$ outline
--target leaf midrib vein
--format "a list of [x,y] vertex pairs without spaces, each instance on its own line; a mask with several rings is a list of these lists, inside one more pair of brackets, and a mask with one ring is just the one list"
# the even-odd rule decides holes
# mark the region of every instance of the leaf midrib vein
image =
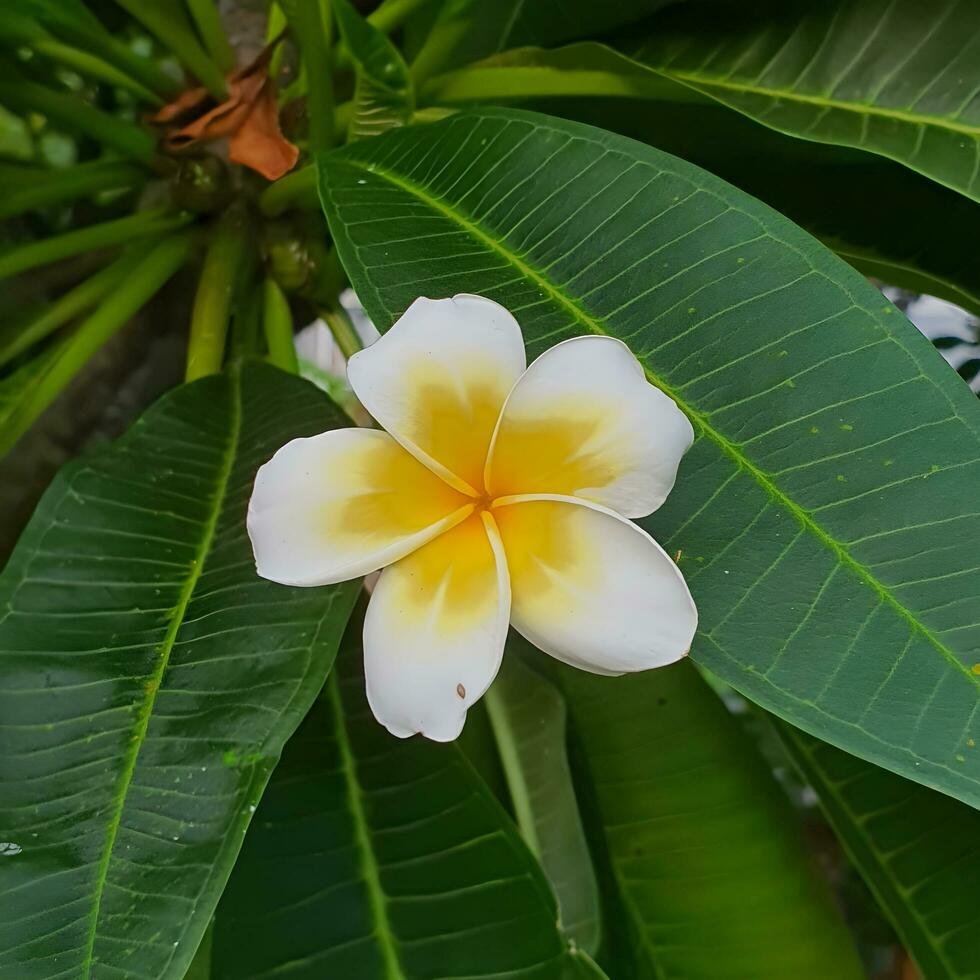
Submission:
[[350,742],[336,673],[332,671],[327,682],[326,689],[335,722],[334,728],[354,830],[355,841],[360,852],[362,877],[375,923],[374,936],[378,939],[387,980],[407,980],[401,968],[391,924],[387,912],[387,899],[380,881],[380,869],[369,837],[368,824],[362,798],[362,791],[357,775],[357,764]]
[[232,393],[232,414],[228,440],[221,461],[211,502],[211,510],[205,523],[190,574],[178,597],[161,649],[158,665],[148,682],[148,693],[136,722],[129,755],[118,781],[113,818],[109,825],[97,875],[94,906],[83,954],[83,980],[89,980],[95,962],[93,957],[100,911],[115,842],[121,823],[126,797],[134,776],[139,754],[145,741],[154,705],[177,638],[192,597],[203,572],[204,563],[215,536],[224,498],[227,492],[241,435],[242,411],[240,396],[240,379],[236,372],[229,376]]
[[[861,579],[908,623],[914,632],[920,633],[956,669],[980,691],[980,675],[972,675],[951,650],[907,607],[839,542],[820,526],[809,511],[788,497],[775,483],[772,478],[741,453],[735,444],[709,423],[707,415],[686,402],[681,395],[644,364],[644,372],[648,380],[675,401],[690,419],[730,457],[740,469],[744,470],[778,503],[794,516],[800,524],[834,553],[837,559]],[[514,266],[591,333],[601,336],[616,336],[605,328],[600,320],[592,316],[566,295],[548,278],[478,224],[418,184],[375,163],[370,164],[349,156],[344,161],[375,176],[380,177],[438,211]]]
[[764,96],[776,100],[799,103],[871,117],[878,117],[921,126],[928,126],[968,135],[974,138],[980,137],[980,126],[960,122],[944,117],[913,112],[907,109],[882,107],[867,103],[838,99],[825,95],[814,95],[727,79],[666,68],[653,68],[657,73],[690,85],[748,94]]

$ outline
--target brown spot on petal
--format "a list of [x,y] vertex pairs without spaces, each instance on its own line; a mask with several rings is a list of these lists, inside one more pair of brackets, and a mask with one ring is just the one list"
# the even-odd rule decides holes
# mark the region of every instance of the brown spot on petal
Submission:
[[466,694],[465,688],[462,683],[458,683],[456,687],[456,693],[461,699],[465,698]]

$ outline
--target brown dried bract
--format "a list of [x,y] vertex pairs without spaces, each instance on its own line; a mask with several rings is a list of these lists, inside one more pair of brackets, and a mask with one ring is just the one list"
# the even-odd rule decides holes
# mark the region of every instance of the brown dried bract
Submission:
[[268,76],[268,64],[276,41],[265,48],[252,63],[227,75],[228,96],[225,101],[198,115],[208,105],[210,98],[206,88],[197,88],[186,91],[152,117],[152,122],[174,127],[165,135],[165,144],[170,152],[184,152],[205,143],[228,138],[230,159],[260,173],[270,180],[276,180],[295,166],[299,153],[298,149],[283,136],[279,124],[275,86]]

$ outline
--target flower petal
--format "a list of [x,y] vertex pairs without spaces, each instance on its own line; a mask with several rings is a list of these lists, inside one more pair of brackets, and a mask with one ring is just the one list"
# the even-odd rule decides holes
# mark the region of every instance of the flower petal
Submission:
[[673,486],[680,460],[693,441],[693,427],[671,398],[649,383],[639,362],[625,345],[612,337],[579,337],[556,345],[534,361],[511,392],[503,411],[487,465],[486,483],[491,496],[534,493],[573,495],[603,505],[627,516],[637,517],[649,514],[663,503]]
[[383,431],[352,428],[332,431],[288,443],[258,470],[248,512],[248,527],[259,575],[283,584],[305,586],[323,585],[358,577],[403,557],[470,514],[473,502],[446,485]]
[[347,374],[355,394],[375,419],[414,455],[462,492],[482,494],[484,466],[492,434],[507,394],[525,369],[526,359],[520,327],[508,310],[486,298],[461,293],[448,300],[417,299],[386,334],[371,346],[351,357]]
[[452,741],[461,732],[467,708],[480,698],[498,672],[507,632],[510,607],[510,589],[503,549],[491,515],[474,515],[382,572],[370,601],[364,624],[365,674],[368,700],[376,717],[394,736],[407,737],[418,732],[435,741]]
[[697,610],[678,567],[646,532],[610,510],[569,498],[536,496],[493,508],[506,553],[513,597],[511,621],[515,628],[541,650],[567,663],[598,673],[622,673],[662,666],[678,660],[688,652],[697,626]]

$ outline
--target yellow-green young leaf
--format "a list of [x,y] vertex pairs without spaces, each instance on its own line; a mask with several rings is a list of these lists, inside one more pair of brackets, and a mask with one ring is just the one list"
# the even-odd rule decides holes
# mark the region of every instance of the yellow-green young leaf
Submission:
[[351,140],[378,135],[382,131],[408,123],[415,108],[414,91],[407,67],[400,52],[384,33],[361,16],[348,0],[332,0],[340,32],[350,54],[355,70],[355,89],[348,135]]
[[342,260],[369,313],[382,331],[419,295],[483,294],[507,306],[521,323],[531,357],[571,335],[606,334],[628,342],[652,382],[676,399],[698,433],[667,504],[643,524],[679,558],[700,610],[700,627],[691,655],[752,699],[842,748],[973,803],[980,803],[980,755],[962,753],[967,738],[980,738],[977,698],[980,693],[980,577],[975,543],[980,536],[980,403],[925,339],[866,280],[796,226],[756,200],[682,160],[598,129],[515,110],[467,110],[437,125],[398,130],[320,158],[322,199]]
[[[669,100],[713,105],[711,100],[684,86],[669,79],[604,44],[586,41],[555,49],[530,47],[508,50],[457,70],[437,76],[425,85],[422,94],[426,103],[503,102],[553,96],[611,96],[635,99]],[[642,117],[644,113],[629,103],[629,111]]]
[[527,643],[514,634],[501,668],[485,699],[518,824],[526,842],[540,862],[557,896],[562,932],[587,953],[595,955],[600,939],[600,919],[598,887],[575,795],[566,749],[566,710],[563,696],[551,683],[524,664],[515,650]]
[[182,979],[221,893],[255,806],[284,743],[308,709],[328,672],[356,593],[356,583],[314,590],[284,588],[257,577],[244,521],[256,469],[286,441],[344,424],[344,418],[315,387],[264,365],[246,365],[239,374],[211,377],[167,394],[118,442],[65,468],[45,495],[0,579],[0,837],[18,850],[0,855],[0,976],[28,980],[118,976]]
[[800,8],[747,15],[740,6],[727,14],[718,10],[708,19],[697,5],[679,6],[652,25],[646,40],[625,42],[624,50],[651,67],[775,129],[810,140],[852,146],[892,158],[976,200],[980,200],[980,17],[980,5],[956,0],[861,0],[829,0]]
[[284,976],[310,980],[333,977],[355,980],[428,980],[435,977],[511,977],[532,980],[563,980],[567,949],[557,929],[555,903],[542,874],[506,813],[454,743],[438,744],[421,738],[395,739],[379,724],[368,709],[361,667],[361,622],[353,617],[336,668],[319,700],[286,750],[260,806],[217,913],[212,960],[212,980]]
[[864,975],[849,936],[807,850],[794,811],[751,740],[689,663],[611,679],[561,666],[554,673],[566,695],[577,745],[594,792],[608,858],[641,976],[695,980],[744,980],[761,976],[801,980],[859,980]]
[[[980,975],[980,904],[977,900],[977,884],[980,880],[980,811],[867,763],[783,723],[775,722],[776,730],[804,778],[817,793],[824,810],[848,854],[894,926],[927,980],[972,980]],[[966,751],[977,751],[974,743]]]

